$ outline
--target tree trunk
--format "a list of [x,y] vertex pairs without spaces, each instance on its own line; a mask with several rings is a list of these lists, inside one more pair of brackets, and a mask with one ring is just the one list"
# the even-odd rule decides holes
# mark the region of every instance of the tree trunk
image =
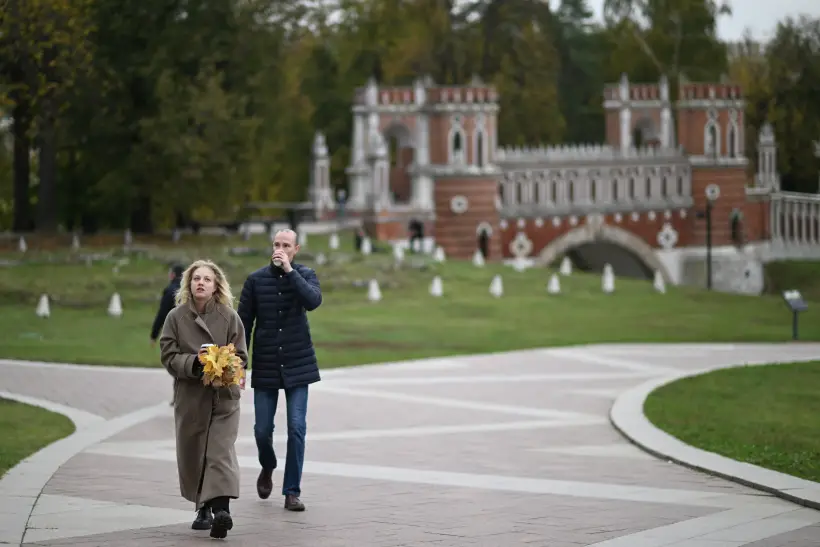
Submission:
[[57,168],[57,143],[53,99],[49,97],[44,100],[42,105],[43,111],[42,120],[39,130],[39,184],[37,222],[37,232],[56,232],[58,224],[56,186]]
[[30,199],[29,193],[30,187],[30,140],[28,135],[29,123],[29,106],[27,101],[19,99],[13,110],[13,193],[14,207],[13,232],[26,232],[33,228],[32,223]]

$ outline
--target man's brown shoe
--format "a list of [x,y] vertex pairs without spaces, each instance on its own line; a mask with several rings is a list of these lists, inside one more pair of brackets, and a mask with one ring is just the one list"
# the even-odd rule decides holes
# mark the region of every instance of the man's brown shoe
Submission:
[[290,511],[305,511],[305,506],[300,500],[298,496],[292,495],[286,495],[285,498],[284,508]]
[[273,487],[272,478],[273,469],[269,470],[262,469],[257,480],[257,490],[258,496],[262,499],[267,499],[271,495]]

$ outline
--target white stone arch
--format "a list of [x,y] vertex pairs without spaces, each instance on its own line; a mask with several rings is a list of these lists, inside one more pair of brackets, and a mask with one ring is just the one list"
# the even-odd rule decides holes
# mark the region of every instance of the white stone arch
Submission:
[[667,268],[662,262],[653,248],[639,237],[624,229],[606,224],[588,223],[574,229],[550,242],[539,254],[535,261],[537,265],[546,266],[551,264],[558,258],[574,248],[584,244],[598,242],[606,242],[614,244],[632,253],[652,271],[660,271],[666,283],[672,283],[672,278]]
[[482,232],[486,232],[488,236],[492,236],[494,232],[491,224],[487,221],[483,221],[478,224],[476,228],[476,236],[479,236]]

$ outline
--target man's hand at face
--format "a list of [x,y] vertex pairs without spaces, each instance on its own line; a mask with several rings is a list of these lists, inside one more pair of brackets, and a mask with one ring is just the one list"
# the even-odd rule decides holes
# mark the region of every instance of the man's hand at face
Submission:
[[282,265],[281,268],[287,273],[292,272],[292,267],[288,258],[285,252],[280,249],[276,249],[273,254],[273,259],[281,261]]

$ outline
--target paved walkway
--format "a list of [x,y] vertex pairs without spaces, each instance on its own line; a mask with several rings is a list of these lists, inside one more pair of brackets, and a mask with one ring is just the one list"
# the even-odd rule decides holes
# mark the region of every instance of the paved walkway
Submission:
[[[251,394],[245,394],[238,451],[242,472],[242,497],[233,506],[236,526],[227,541],[232,545],[310,547],[361,546],[509,546],[519,544],[548,547],[816,547],[820,541],[820,513],[745,487],[655,459],[626,442],[608,423],[608,411],[618,393],[660,376],[733,363],[802,360],[820,357],[820,344],[781,345],[630,345],[541,350],[326,371],[323,382],[312,388],[308,419],[308,440],[302,498],[309,508],[305,513],[285,512],[280,495],[263,502],[255,496],[256,465]],[[171,380],[164,371],[36,364],[24,365],[0,361],[0,390],[55,403],[81,423],[79,434],[57,443],[0,486],[1,530],[12,530],[15,517],[26,546],[204,546],[209,534],[190,530],[193,507],[179,497],[170,406]],[[276,441],[280,461],[284,461],[284,415],[278,415]],[[26,502],[37,499],[29,519]],[[275,487],[281,487],[281,470],[276,470]]]

